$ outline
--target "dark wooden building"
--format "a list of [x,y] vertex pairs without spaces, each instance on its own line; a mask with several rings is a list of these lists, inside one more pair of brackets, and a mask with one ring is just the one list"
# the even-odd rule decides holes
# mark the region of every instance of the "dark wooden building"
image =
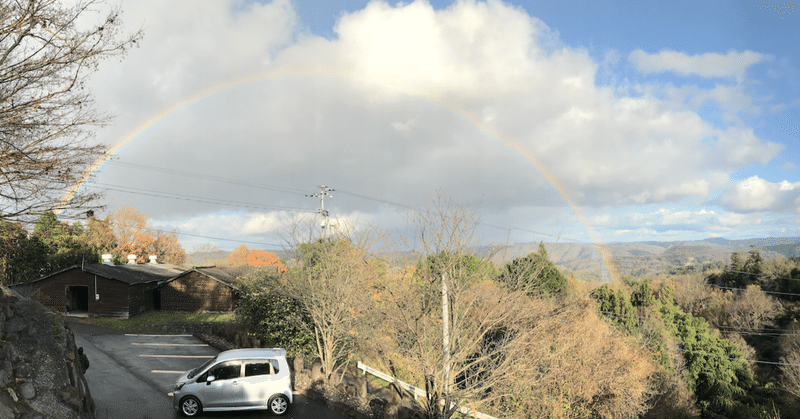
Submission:
[[86,313],[93,316],[129,318],[158,308],[160,301],[158,287],[159,283],[173,277],[182,270],[170,265],[144,264],[109,265],[103,264],[92,264],[83,266],[73,266],[34,281],[12,286],[20,294],[33,298],[54,312]]
[[238,301],[238,294],[237,279],[255,271],[277,271],[276,266],[234,266],[232,267],[197,267],[184,272],[165,282],[160,289],[161,303],[161,309],[177,311],[208,312],[230,312],[234,310]]

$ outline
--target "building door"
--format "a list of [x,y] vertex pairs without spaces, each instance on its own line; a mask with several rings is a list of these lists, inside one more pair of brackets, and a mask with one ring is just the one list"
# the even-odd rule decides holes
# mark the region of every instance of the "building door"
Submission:
[[66,298],[67,302],[67,311],[88,311],[88,286],[68,286]]

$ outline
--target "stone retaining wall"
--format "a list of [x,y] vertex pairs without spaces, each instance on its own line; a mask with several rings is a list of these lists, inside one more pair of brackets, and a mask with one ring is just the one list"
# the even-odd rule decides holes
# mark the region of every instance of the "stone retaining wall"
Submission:
[[87,384],[79,365],[79,355],[72,332],[66,327],[60,315],[51,312],[35,301],[14,294],[5,287],[0,287],[0,418],[34,418],[95,419],[95,408]]

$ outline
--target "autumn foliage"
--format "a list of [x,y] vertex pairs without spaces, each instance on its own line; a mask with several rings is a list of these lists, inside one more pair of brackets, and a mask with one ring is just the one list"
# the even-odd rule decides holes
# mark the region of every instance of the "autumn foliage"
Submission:
[[152,224],[147,216],[127,204],[108,216],[111,227],[117,239],[117,246],[110,251],[121,260],[132,254],[137,256],[137,263],[146,263],[150,255],[156,255],[159,262],[181,265],[186,261],[186,252],[178,241],[176,232],[168,233],[152,228]]
[[256,266],[276,266],[280,273],[286,272],[286,268],[281,262],[277,255],[271,252],[267,252],[262,250],[256,249],[252,249],[247,255],[246,259],[247,265]]
[[226,259],[226,263],[231,266],[241,266],[245,265],[256,266],[276,266],[279,273],[283,273],[287,271],[286,268],[277,256],[273,253],[258,249],[254,249],[250,250],[245,244],[241,244],[234,249],[228,256]]
[[245,244],[241,244],[232,251],[228,256],[226,260],[226,263],[231,266],[240,266],[247,265],[247,256],[249,253],[249,249]]

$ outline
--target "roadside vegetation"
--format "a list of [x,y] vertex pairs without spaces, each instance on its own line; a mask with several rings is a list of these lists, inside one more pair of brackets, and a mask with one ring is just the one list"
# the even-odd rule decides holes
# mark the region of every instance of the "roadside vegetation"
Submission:
[[156,326],[164,325],[192,323],[224,323],[234,321],[234,315],[230,313],[203,313],[187,312],[165,311],[152,311],[136,317],[127,319],[98,317],[81,318],[80,322],[120,330],[141,333],[148,333],[158,331],[164,332]]

